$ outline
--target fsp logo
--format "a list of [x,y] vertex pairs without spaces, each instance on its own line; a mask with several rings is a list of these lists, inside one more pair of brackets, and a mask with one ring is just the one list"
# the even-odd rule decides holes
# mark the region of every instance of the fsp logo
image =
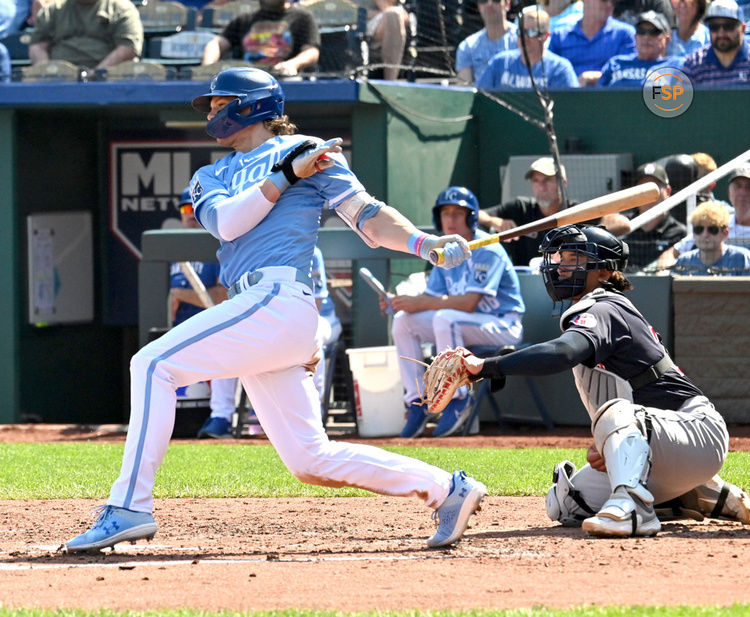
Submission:
[[688,76],[680,70],[672,67],[665,66],[657,69],[648,74],[643,85],[643,97],[646,107],[653,113],[660,117],[669,118],[681,115],[688,109],[692,102],[694,93],[692,84]]

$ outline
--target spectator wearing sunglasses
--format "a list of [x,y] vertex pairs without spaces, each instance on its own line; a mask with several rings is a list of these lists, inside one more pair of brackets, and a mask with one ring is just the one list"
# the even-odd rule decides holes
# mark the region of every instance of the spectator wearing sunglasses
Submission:
[[[750,164],[738,166],[729,176],[728,196],[730,204],[734,209],[734,213],[730,213],[728,228],[729,233],[726,242],[729,244],[741,246],[750,249]],[[689,234],[663,253],[660,257],[658,262],[661,269],[666,269],[672,266],[680,255],[695,248],[696,243],[693,234]]]
[[671,30],[667,19],[661,14],[654,11],[647,11],[639,16],[636,23],[636,53],[616,56],[607,61],[602,70],[602,76],[597,84],[601,86],[628,87],[641,87],[649,72],[660,66],[678,66],[682,63],[677,58],[667,58],[666,54]]
[[[511,90],[532,88],[530,72],[536,84],[540,89],[561,89],[578,87],[578,79],[570,61],[555,54],[545,50],[545,42],[549,37],[549,15],[538,6],[534,5],[524,8],[520,17],[520,30],[519,49],[504,51],[497,54],[491,59],[487,67],[476,82],[477,87],[488,90]],[[521,46],[525,46],[528,61],[522,50]]]
[[710,44],[710,36],[708,28],[702,22],[707,6],[707,0],[672,0],[676,21],[676,27],[673,31],[667,50],[668,55],[681,57],[689,55],[704,46]]
[[602,67],[613,56],[635,53],[635,28],[612,17],[613,9],[612,0],[583,0],[583,18],[574,26],[553,31],[550,40],[548,50],[568,59],[576,72],[581,86],[592,86],[597,84],[601,76]]
[[682,70],[691,78],[693,85],[711,87],[733,85],[748,85],[750,81],[750,46],[744,38],[746,27],[742,20],[742,13],[737,3],[733,0],[713,0],[708,7],[704,21],[709,29],[711,43],[686,57]]
[[673,274],[702,276],[709,275],[745,276],[750,274],[750,251],[745,248],[726,244],[729,233],[730,216],[723,204],[713,201],[708,201],[697,207],[690,217],[696,248],[680,255],[672,269]]
[[510,0],[477,0],[477,5],[484,27],[459,43],[456,54],[456,70],[459,83],[473,84],[486,68],[490,59],[499,52],[517,48],[518,27],[507,19],[507,12],[510,5]]

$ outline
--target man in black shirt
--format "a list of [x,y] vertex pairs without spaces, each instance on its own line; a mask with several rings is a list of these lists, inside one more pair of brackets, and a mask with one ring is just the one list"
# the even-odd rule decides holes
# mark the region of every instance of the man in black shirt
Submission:
[[[554,160],[550,157],[543,157],[534,161],[525,175],[526,179],[530,180],[533,197],[519,197],[512,201],[481,210],[479,214],[479,224],[493,233],[500,233],[521,225],[526,224],[557,213],[562,209],[562,200],[555,173]],[[539,246],[542,236],[535,232],[509,241],[504,245],[515,266],[527,266],[532,258],[539,257]],[[600,220],[589,222],[602,224],[614,234],[620,235],[629,231],[627,219],[621,214],[606,215]],[[565,168],[560,166],[563,183],[567,184]],[[566,207],[576,205],[578,201],[569,201]]]
[[306,8],[299,6],[290,7],[285,0],[260,0],[260,10],[239,15],[230,21],[221,34],[208,43],[204,49],[202,64],[212,64],[220,60],[221,56],[232,50],[235,57],[280,76],[296,76],[301,69],[317,64],[319,57],[320,35],[317,23],[312,13]]
[[[639,271],[657,260],[662,253],[685,236],[687,232],[686,227],[667,212],[628,234],[625,239],[630,247],[630,256],[628,272]],[[654,182],[660,187],[660,198],[655,202],[638,208],[636,215],[645,212],[666,199],[671,193],[671,188],[666,171],[663,166],[653,163],[647,163],[639,167],[636,172],[636,184],[642,184],[646,182]]]

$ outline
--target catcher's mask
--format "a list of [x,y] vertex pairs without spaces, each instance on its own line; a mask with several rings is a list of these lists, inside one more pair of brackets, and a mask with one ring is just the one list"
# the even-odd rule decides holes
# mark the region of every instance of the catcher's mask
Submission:
[[[630,248],[626,243],[618,239],[602,226],[569,225],[551,230],[545,236],[539,249],[544,258],[540,267],[548,294],[555,302],[579,296],[584,292],[589,272],[597,270],[622,271],[626,266]],[[575,263],[567,260],[565,264],[560,263],[562,251],[575,253]]]
[[467,209],[467,217],[466,221],[469,228],[473,231],[477,229],[479,207],[478,200],[472,191],[467,188],[459,186],[451,186],[442,191],[438,196],[435,204],[432,210],[434,227],[439,233],[443,233],[440,211],[443,205],[457,205]]
[[230,102],[207,123],[206,132],[214,138],[224,138],[232,135],[246,127],[264,120],[279,117],[283,114],[284,102],[284,95],[281,87],[275,78],[263,70],[247,67],[234,67],[222,71],[213,78],[208,92],[193,99],[192,106],[196,110],[208,113],[211,107],[211,98],[215,96],[237,96],[235,100]]

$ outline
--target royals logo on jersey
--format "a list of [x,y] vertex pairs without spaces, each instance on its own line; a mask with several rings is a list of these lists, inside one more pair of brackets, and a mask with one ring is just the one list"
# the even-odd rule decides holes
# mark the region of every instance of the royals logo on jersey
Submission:
[[473,273],[474,279],[478,284],[483,285],[487,282],[488,274],[490,268],[490,264],[476,264]]
[[203,194],[203,188],[197,177],[193,179],[191,187],[191,199],[194,204],[198,202]]
[[572,325],[585,328],[593,328],[597,326],[597,322],[596,318],[593,314],[587,313],[581,313],[574,318],[571,322],[571,326]]

